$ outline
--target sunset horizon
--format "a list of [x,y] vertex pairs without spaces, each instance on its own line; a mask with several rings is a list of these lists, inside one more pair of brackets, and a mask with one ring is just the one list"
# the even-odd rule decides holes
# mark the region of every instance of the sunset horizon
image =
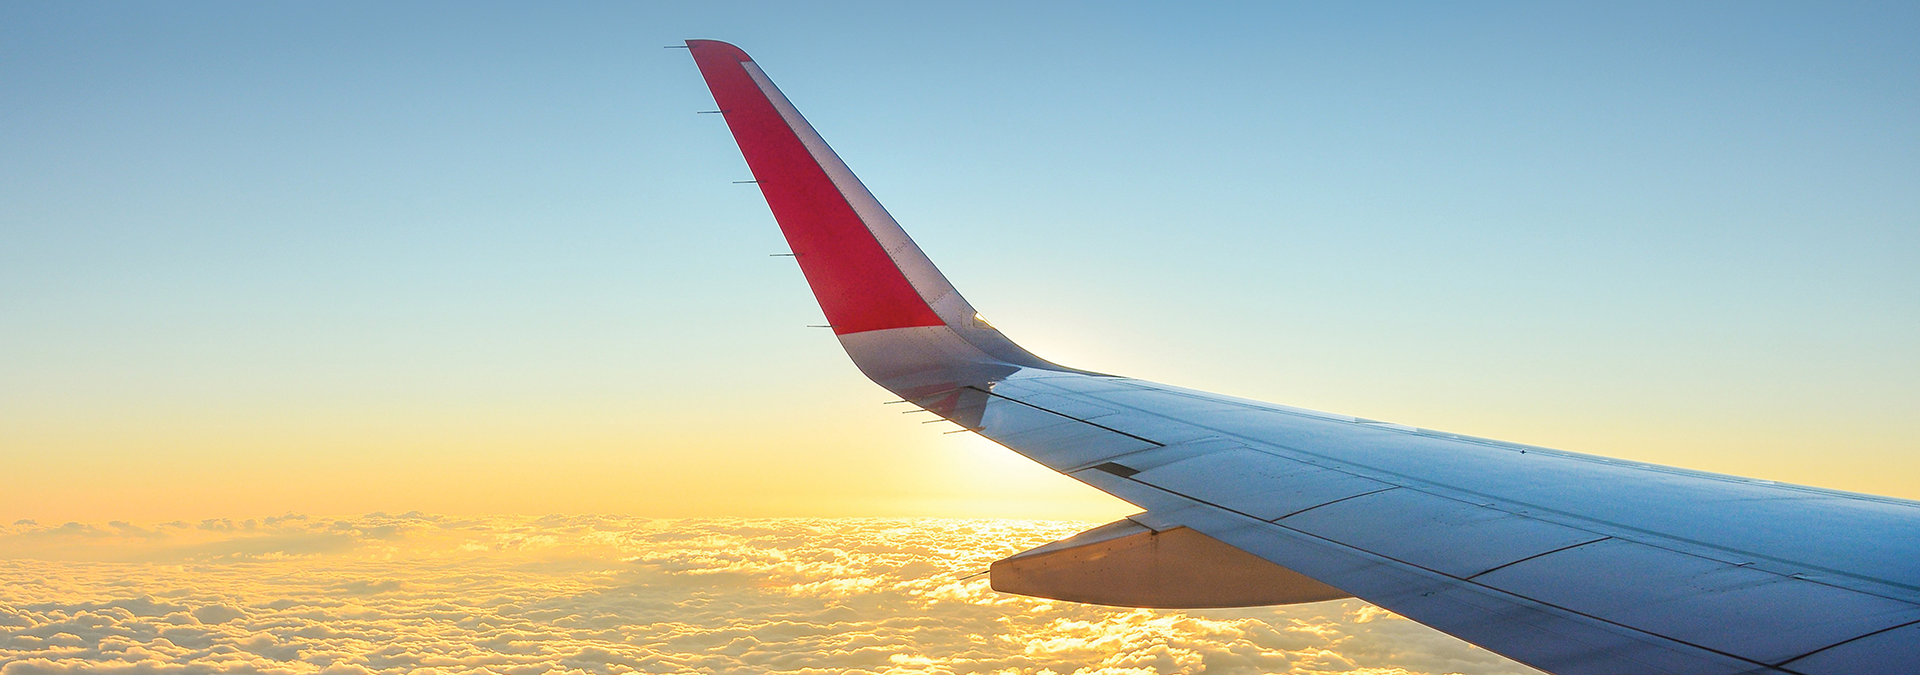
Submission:
[[[78,672],[649,672],[1538,674],[1415,610],[1391,612],[1357,598],[1240,609],[1136,609],[996,593],[981,573],[994,561],[1103,525],[1235,533],[1243,520],[1321,542],[1362,520],[1278,524],[1330,504],[1425,500],[1490,509],[1534,529],[1495,563],[1423,566],[1342,540],[1335,543],[1463,584],[1517,564],[1653,529],[1618,512],[1617,477],[1730,486],[1700,507],[1747,518],[1792,501],[1903,508],[1920,499],[1920,265],[1919,12],[1902,7],[1425,5],[925,8],[574,4],[117,5],[26,2],[0,8],[5,163],[0,184],[0,459],[0,675]],[[1803,582],[1810,575],[1739,541],[1718,559],[1692,530],[1661,533],[1677,552]],[[1275,476],[1360,485],[1290,506],[1238,503]],[[1732,658],[1776,668],[1860,637]],[[1298,577],[1288,553],[1210,537]],[[1894,582],[1829,566],[1811,573],[1826,593],[1859,579]],[[1545,507],[1560,479],[1585,511]]]

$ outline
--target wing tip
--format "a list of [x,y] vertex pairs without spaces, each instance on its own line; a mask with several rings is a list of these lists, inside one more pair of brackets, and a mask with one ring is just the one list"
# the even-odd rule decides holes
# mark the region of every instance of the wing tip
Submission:
[[740,62],[749,62],[753,60],[745,51],[734,45],[723,41],[702,39],[689,39],[684,42],[690,50],[700,50],[703,56],[728,57]]

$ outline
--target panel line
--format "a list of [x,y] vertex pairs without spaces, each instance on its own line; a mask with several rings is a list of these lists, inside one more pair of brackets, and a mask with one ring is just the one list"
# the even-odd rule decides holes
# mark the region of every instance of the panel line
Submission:
[[1322,541],[1328,544],[1410,568],[1422,571],[1494,594],[1504,595],[1634,633],[1645,635],[1761,667],[1767,671],[1806,675],[1799,672],[1702,645],[1617,622],[1570,608],[1502,589],[1481,584],[1434,569],[1275,522],[1266,521],[1240,511],[1130,478],[1121,478],[1161,492],[1282,529],[1290,533]]
[[1469,581],[1483,575],[1521,563],[1537,559],[1541,557],[1584,546],[1610,540],[1616,538],[1608,536],[1602,536],[1597,539],[1569,545],[1522,558],[1474,574],[1464,578]]

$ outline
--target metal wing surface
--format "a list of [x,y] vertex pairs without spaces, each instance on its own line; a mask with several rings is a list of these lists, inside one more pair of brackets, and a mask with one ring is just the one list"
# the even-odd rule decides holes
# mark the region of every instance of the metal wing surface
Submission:
[[[907,400],[1035,460],[1145,509],[1145,513],[1031,553],[1108,547],[1063,569],[1125,585],[1140,577],[1113,549],[1116,537],[1191,532],[1267,563],[1281,590],[1261,595],[1223,581],[1194,606],[1357,597],[1521,662],[1555,673],[1822,674],[1920,672],[1920,511],[1915,502],[1692,471],[1489,440],[1213,394],[1058,366],[1020,348],[980,318],[745,53],[721,41],[687,43],[834,332],[861,371]],[[1157,563],[1168,569],[1205,569],[1199,554]]]

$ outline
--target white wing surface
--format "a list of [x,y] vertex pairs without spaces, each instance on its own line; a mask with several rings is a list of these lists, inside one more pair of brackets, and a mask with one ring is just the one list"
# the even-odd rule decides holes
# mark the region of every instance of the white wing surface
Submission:
[[1357,597],[1529,665],[1557,673],[1814,674],[1920,673],[1920,503],[1699,472],[1469,437],[1230,397],[1058,366],[1030,354],[984,323],[745,53],[722,41],[687,42],[834,332],[860,369],[881,386],[982,436],[1145,509],[1130,519],[997,563],[994,587],[1055,597],[1147,606],[1220,606]]

